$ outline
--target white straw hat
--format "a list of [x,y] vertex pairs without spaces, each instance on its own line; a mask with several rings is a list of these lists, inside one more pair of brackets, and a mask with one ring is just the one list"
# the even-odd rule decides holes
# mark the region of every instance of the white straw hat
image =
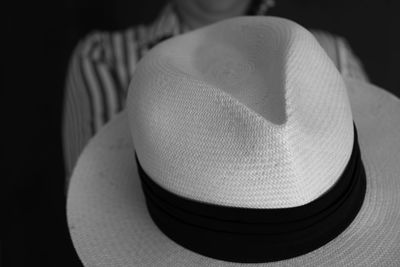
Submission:
[[389,93],[372,85],[342,77],[310,32],[289,20],[271,17],[240,17],[220,22],[168,40],[156,46],[139,62],[130,86],[125,110],[98,132],[83,151],[74,170],[68,191],[67,210],[69,229],[77,253],[86,266],[239,266],[251,263],[262,266],[400,266],[400,100]]

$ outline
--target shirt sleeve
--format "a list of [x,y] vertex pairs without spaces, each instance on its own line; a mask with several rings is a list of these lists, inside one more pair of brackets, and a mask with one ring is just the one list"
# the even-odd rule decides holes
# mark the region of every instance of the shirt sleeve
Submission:
[[369,81],[369,79],[360,60],[353,52],[348,42],[342,37],[331,34],[327,32],[321,31],[311,31],[316,38],[321,46],[336,66],[337,68],[343,76],[353,78],[364,81]]
[[70,60],[65,83],[62,129],[62,138],[64,158],[66,174],[66,191],[75,165],[78,159],[80,154],[93,135],[109,120],[122,109],[123,100],[128,78],[127,73],[121,72],[121,66],[117,66],[115,58],[116,54],[114,50],[115,38],[109,34],[100,33],[96,32],[89,35],[77,45]]
[[349,77],[363,81],[369,82],[369,78],[365,71],[360,59],[354,54],[348,42],[344,38],[338,37],[336,41],[337,43],[338,50],[340,62],[340,67],[341,71],[344,76]]

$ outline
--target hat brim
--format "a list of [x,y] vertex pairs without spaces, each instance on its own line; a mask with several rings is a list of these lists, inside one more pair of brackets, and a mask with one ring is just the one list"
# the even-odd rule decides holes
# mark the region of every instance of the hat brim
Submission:
[[[134,156],[134,149],[129,131],[126,113],[123,111],[102,128],[91,140],[82,153],[73,172],[68,192],[67,207],[67,214],[69,229],[75,248],[82,262],[87,266],[239,266],[244,264],[226,262],[203,256],[182,247],[171,240],[160,231],[149,216],[141,188]],[[305,255],[282,261],[257,265],[264,266],[285,266],[289,265],[308,266],[400,266],[400,102],[398,98],[379,88],[356,80],[345,79],[354,118],[357,127],[362,158],[366,170],[367,180],[366,196],[360,212],[348,228],[336,238],[322,247]]]

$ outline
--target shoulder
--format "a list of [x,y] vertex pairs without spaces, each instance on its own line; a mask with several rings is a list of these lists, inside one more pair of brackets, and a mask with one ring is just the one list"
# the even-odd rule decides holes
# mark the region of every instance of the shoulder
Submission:
[[128,28],[115,31],[95,31],[91,32],[81,39],[75,49],[73,55],[76,57],[80,57],[95,63],[103,63],[111,66],[113,65],[127,63],[134,66],[140,58],[146,53],[146,51],[165,37],[173,34],[166,34],[165,25],[154,24],[142,24],[133,26]]
[[344,37],[330,33],[322,31],[311,30],[311,31],[321,46],[325,51],[341,73],[342,75],[352,77],[361,80],[365,81],[369,81],[368,76],[361,61],[358,57],[353,51],[348,41]]
[[311,32],[323,48],[328,47],[337,49],[341,49],[341,46],[345,46],[348,47],[348,45],[347,41],[343,36],[320,30],[310,30]]
[[331,42],[336,41],[342,39],[344,38],[340,36],[332,33],[331,32],[323,31],[324,30],[310,29],[311,32],[319,42]]
[[[140,59],[150,48],[165,39],[173,36],[177,34],[182,30],[177,15],[171,5],[172,4],[167,4],[160,12],[157,18],[152,22],[148,24],[141,24],[116,31],[111,32],[101,31],[95,31],[90,33],[79,42],[74,54],[91,60],[98,61],[113,62],[113,60],[121,60],[121,55],[124,56],[129,55],[134,58],[128,58],[129,61]],[[125,51],[125,53],[118,53],[118,50]]]
[[311,30],[311,32],[330,58],[338,68],[339,70],[341,65],[341,60],[340,55],[345,47],[345,40],[343,37],[327,32],[319,30]]
[[117,50],[123,47],[137,47],[139,43],[138,36],[138,32],[143,30],[144,26],[139,26],[117,31],[93,31],[89,33],[83,38],[79,41],[75,48],[73,52],[73,56],[89,60],[95,62],[100,62],[112,64],[116,60],[118,59],[118,55]]

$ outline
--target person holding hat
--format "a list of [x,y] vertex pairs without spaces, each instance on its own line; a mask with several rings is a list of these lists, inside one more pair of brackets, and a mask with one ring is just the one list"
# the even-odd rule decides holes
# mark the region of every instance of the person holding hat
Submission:
[[[268,9],[274,6],[274,1],[268,0],[170,0],[155,22],[149,26],[141,25],[129,28],[123,31],[113,32],[95,32],[89,35],[77,45],[71,58],[66,81],[62,134],[67,186],[77,160],[85,145],[100,129],[105,124],[124,108],[128,85],[136,68],[137,62],[155,45],[164,40],[227,18],[243,15],[259,16],[268,14]],[[368,79],[359,60],[352,52],[345,39],[326,32],[311,31],[340,72],[345,76],[367,81]]]
[[152,48],[138,63],[131,79],[124,109],[99,130],[84,148],[73,171],[67,195],[67,215],[69,230],[76,251],[84,266],[400,266],[400,100],[384,90],[366,82],[342,75],[312,33],[296,23],[283,18],[264,16],[240,16],[222,21],[165,40]]
[[84,149],[73,172],[67,196],[67,215],[70,235],[78,255],[85,266],[400,266],[400,99],[369,83],[342,75],[313,35],[299,24],[283,18],[245,16],[225,20],[166,40],[153,47],[138,63],[129,86],[125,108],[96,133]]

